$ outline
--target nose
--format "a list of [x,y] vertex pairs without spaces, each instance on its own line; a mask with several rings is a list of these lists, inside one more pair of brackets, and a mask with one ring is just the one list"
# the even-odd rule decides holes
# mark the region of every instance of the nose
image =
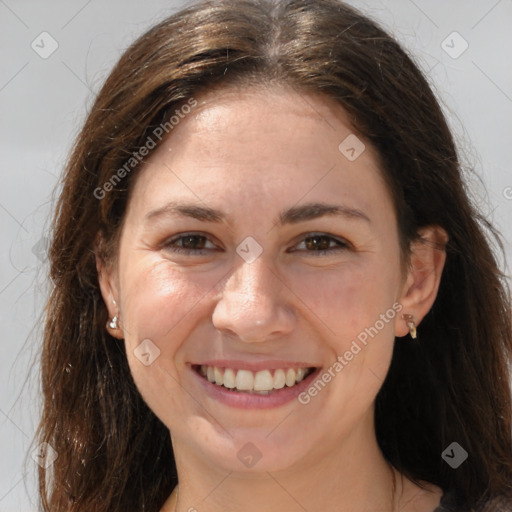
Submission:
[[216,329],[223,333],[245,342],[262,342],[281,337],[293,330],[296,320],[296,316],[289,300],[290,293],[274,270],[270,268],[266,261],[261,257],[251,263],[244,262],[239,265],[224,283],[221,297],[213,312],[212,321]]

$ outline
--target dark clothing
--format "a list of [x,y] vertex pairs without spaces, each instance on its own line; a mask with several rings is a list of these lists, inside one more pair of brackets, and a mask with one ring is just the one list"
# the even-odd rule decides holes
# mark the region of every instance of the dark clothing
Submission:
[[432,512],[512,512],[512,499],[499,496],[482,502],[476,507],[469,510],[463,510],[456,506],[457,501],[455,495],[450,493],[443,494],[443,496],[438,507]]

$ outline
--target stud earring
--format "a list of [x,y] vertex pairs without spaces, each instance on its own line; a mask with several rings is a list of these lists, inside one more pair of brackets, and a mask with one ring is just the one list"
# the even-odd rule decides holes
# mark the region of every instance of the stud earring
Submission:
[[402,318],[406,321],[409,328],[409,332],[412,339],[416,339],[417,337],[417,332],[415,323],[412,315],[410,314],[404,314],[403,313]]
[[118,325],[118,323],[117,325],[118,320],[117,316],[114,316],[110,322],[108,322],[108,326],[112,329],[117,329]]

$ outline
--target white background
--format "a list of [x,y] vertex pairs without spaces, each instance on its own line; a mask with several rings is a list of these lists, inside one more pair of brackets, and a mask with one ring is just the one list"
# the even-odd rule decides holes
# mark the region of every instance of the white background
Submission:
[[[1,167],[0,214],[1,237],[0,272],[1,355],[0,360],[0,512],[36,511],[35,462],[29,457],[39,409],[38,354],[41,337],[40,315],[46,289],[44,253],[37,250],[43,246],[47,219],[54,199],[52,193],[73,140],[96,91],[123,50],[148,27],[187,3],[168,0],[127,1],[71,0],[0,0],[0,38],[1,46],[0,79],[0,163]],[[508,261],[512,255],[512,177],[510,170],[512,154],[512,69],[510,65],[512,0],[351,0],[352,4],[383,23],[413,54],[428,76],[442,102],[467,163],[477,171],[470,184],[481,208],[504,234]],[[453,31],[457,31],[470,46],[459,58],[453,60],[440,45]],[[58,49],[44,60],[30,46],[44,30],[58,42]],[[451,38],[447,43],[458,49],[462,41]]]

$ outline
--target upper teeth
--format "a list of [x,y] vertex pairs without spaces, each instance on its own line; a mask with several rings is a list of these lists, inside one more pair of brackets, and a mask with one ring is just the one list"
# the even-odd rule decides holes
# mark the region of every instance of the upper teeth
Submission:
[[243,391],[270,391],[274,389],[280,389],[286,386],[290,387],[303,380],[304,377],[308,370],[307,368],[287,369],[275,369],[273,376],[271,370],[265,370],[254,372],[243,369],[236,370],[229,368],[224,369],[219,367],[202,365],[200,371],[209,381],[218,385],[222,385],[227,388]]

